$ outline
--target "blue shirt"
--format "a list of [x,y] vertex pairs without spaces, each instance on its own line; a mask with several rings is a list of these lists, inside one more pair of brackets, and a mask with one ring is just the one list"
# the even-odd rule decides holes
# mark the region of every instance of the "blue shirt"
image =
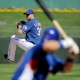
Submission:
[[25,25],[23,25],[21,29],[24,34],[25,32],[26,36],[25,37],[26,41],[33,42],[31,43],[38,44],[40,42],[41,36],[41,25],[36,19],[32,19],[28,21],[27,21]]
[[[25,65],[31,61],[36,60],[38,63],[36,67],[37,71],[35,72],[34,77],[32,80],[46,80],[47,74],[48,76],[49,71],[54,74],[58,72],[58,71],[62,71],[63,65],[64,65],[64,61],[62,60],[52,53],[45,53],[47,52],[43,51],[42,47],[42,44],[43,43],[39,44],[30,49],[27,53],[25,53],[24,57],[22,62],[14,74],[13,78],[11,79],[14,80],[18,80],[18,79],[22,73],[25,67]],[[35,65],[34,62],[32,67]],[[60,42],[61,48],[62,46]]]

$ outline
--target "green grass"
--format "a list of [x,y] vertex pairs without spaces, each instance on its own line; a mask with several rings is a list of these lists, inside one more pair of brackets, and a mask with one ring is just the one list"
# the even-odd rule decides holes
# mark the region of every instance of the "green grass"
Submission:
[[[75,64],[72,69],[69,73],[58,73],[55,75],[49,74],[48,79],[49,80],[80,80],[80,64]],[[0,80],[11,80],[11,76],[12,77],[15,70],[17,66],[17,64],[0,64]]]
[[[66,32],[69,36],[80,36],[80,13],[55,13],[57,12],[51,14],[54,15],[55,19],[59,22],[62,27]],[[14,13],[16,12],[9,13],[5,12],[7,13],[3,12],[1,13],[0,14],[0,37],[9,37],[14,34],[17,34],[16,25],[17,22],[21,20],[25,20],[26,22],[26,19],[24,15],[22,14],[24,13],[16,13],[18,12]],[[42,26],[43,31],[46,27],[47,26],[54,26],[49,19],[48,19],[44,13],[37,13],[39,12],[35,13],[35,15],[36,19],[40,21],[42,25]]]

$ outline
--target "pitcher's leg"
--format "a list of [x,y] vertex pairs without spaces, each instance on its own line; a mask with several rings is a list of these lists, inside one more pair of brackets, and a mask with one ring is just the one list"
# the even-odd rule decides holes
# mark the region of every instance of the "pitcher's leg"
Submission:
[[26,51],[32,47],[34,46],[34,44],[30,42],[28,42],[24,39],[18,36],[14,35],[12,36],[11,37],[11,38],[8,50],[8,59],[11,59],[9,60],[14,61],[16,48],[16,44],[18,46],[25,51]]
[[25,48],[24,43],[22,40],[26,41],[26,40],[21,38],[21,37],[14,35],[12,36],[11,37],[11,38],[8,50],[8,58],[13,61],[14,61],[15,56],[16,46],[19,46],[21,49],[26,50],[26,46]]
[[15,45],[14,41],[12,37],[9,44],[8,53],[8,58],[13,61],[14,61],[16,48],[16,43]]
[[12,35],[10,41],[8,51],[8,55],[6,54],[4,54],[5,59],[9,60],[10,62],[13,61],[14,61],[16,48],[16,45],[19,45],[17,46],[21,45],[20,41],[22,38],[18,36],[14,35]]

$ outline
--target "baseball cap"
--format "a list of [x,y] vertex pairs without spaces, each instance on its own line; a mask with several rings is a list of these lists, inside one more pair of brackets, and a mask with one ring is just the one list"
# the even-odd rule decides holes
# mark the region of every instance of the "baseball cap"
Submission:
[[42,42],[49,40],[59,40],[60,36],[60,35],[59,31],[55,28],[50,26],[49,27],[45,29],[44,34],[43,32]]
[[34,14],[34,11],[32,9],[28,9],[24,14],[23,12],[24,15],[29,14]]

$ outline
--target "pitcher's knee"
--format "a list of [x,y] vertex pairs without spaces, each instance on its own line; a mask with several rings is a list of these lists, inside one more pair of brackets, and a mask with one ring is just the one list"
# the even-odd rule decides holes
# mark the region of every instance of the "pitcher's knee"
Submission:
[[11,38],[11,39],[15,38],[16,35],[12,35]]

